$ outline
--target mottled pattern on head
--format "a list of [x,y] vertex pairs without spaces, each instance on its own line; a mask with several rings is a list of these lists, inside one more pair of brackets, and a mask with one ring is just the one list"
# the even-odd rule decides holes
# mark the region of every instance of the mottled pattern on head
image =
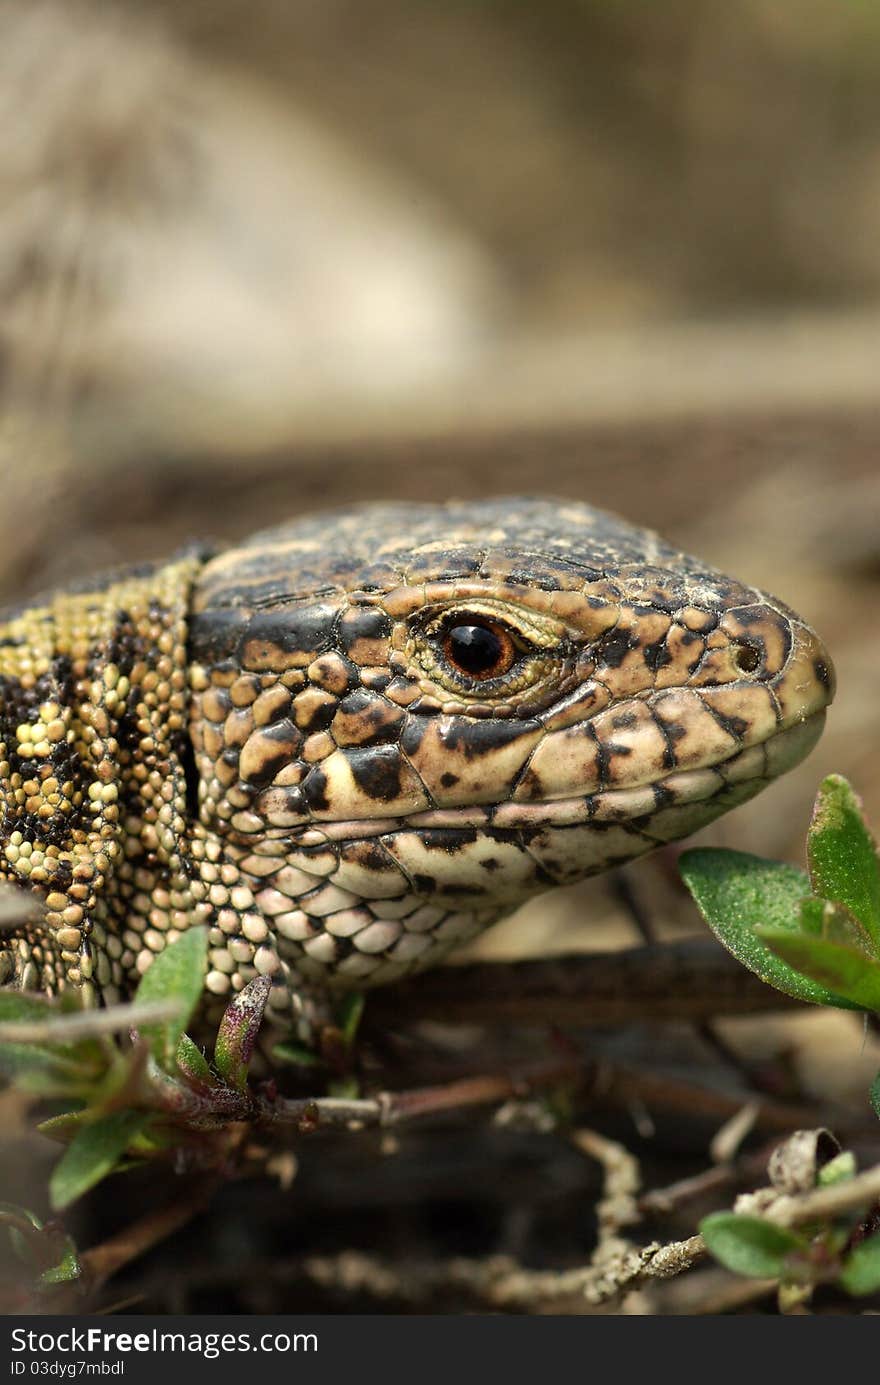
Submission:
[[[113,586],[94,596],[89,662],[64,695],[76,728],[94,726],[96,706],[104,711],[119,813],[108,836],[117,844],[75,923],[59,909],[44,937],[42,976],[92,972],[106,997],[125,992],[170,935],[200,919],[211,929],[210,990],[228,996],[257,972],[274,976],[273,1010],[287,1016],[303,983],[360,986],[389,981],[434,961],[534,892],[606,869],[696,829],[754,793],[806,754],[816,740],[832,690],[831,666],[821,642],[788,607],[615,518],[576,503],[506,499],[444,506],[380,505],[289,524],[186,570],[171,566],[139,578],[147,591],[177,573],[178,636],[187,664],[189,744],[181,739],[175,702],[173,735],[162,740],[165,817],[156,805],[159,721],[168,716],[170,684],[139,645],[124,674],[109,652],[120,603]],[[43,745],[20,725],[44,714],[21,700],[23,653],[2,661],[16,745]],[[12,756],[0,768],[8,799],[30,812],[47,798],[38,776]],[[49,620],[32,612],[5,628],[30,648],[41,629],[49,660],[74,598]],[[48,890],[20,865],[33,825],[5,835],[8,874]],[[71,770],[70,825],[104,794]],[[77,728],[71,753],[95,780],[93,739]],[[36,965],[38,947],[31,936],[17,965]],[[106,681],[125,677],[125,708]],[[175,604],[165,597],[153,607],[157,622]],[[96,860],[94,830],[79,852]],[[51,945],[65,927],[63,962]]]

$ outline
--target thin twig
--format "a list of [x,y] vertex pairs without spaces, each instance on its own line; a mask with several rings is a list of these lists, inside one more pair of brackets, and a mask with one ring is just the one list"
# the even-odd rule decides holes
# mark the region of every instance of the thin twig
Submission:
[[649,912],[644,906],[640,897],[636,890],[629,872],[625,868],[612,872],[610,879],[610,886],[618,901],[631,919],[642,942],[647,945],[656,945],[659,941],[654,921]]
[[710,1166],[693,1175],[673,1182],[663,1187],[649,1190],[639,1198],[639,1208],[645,1215],[667,1215],[682,1208],[691,1202],[754,1179],[765,1169],[772,1146],[766,1147],[735,1162]]
[[407,1263],[398,1266],[373,1256],[348,1251],[334,1257],[308,1257],[299,1272],[325,1287],[341,1288],[351,1294],[367,1291],[380,1298],[415,1303],[431,1300],[440,1292],[464,1294],[481,1305],[495,1310],[541,1312],[582,1312],[610,1304],[648,1281],[669,1278],[697,1263],[706,1253],[701,1239],[697,1237],[663,1246],[657,1244],[625,1252],[612,1262],[560,1271],[528,1270],[509,1257],[497,1256],[482,1260],[452,1259],[439,1264]]
[[652,1311],[658,1315],[715,1316],[742,1310],[778,1292],[778,1281],[774,1279],[754,1279],[736,1276],[716,1266],[712,1265],[670,1282],[652,1287]]
[[47,1018],[43,1020],[11,1021],[0,1024],[0,1041],[24,1043],[68,1043],[83,1039],[116,1033],[124,1033],[143,1025],[163,1022],[176,1018],[181,1012],[181,1003],[169,1000],[117,1004],[99,1009],[85,1010],[65,1015],[47,1010]]
[[762,1209],[762,1215],[783,1226],[793,1226],[815,1221],[821,1221],[833,1218],[845,1212],[869,1207],[880,1199],[880,1163],[874,1167],[844,1182],[814,1189],[798,1195],[782,1195]]
[[641,1173],[637,1158],[620,1143],[609,1139],[592,1130],[580,1129],[572,1132],[571,1139],[577,1149],[601,1164],[603,1171],[603,1191],[596,1205],[600,1248],[614,1242],[620,1244],[620,1233],[624,1227],[636,1224],[641,1219],[637,1199],[641,1184]]
[[700,1022],[714,1016],[751,1014],[790,1009],[799,1003],[764,984],[712,940],[701,938],[607,953],[579,954],[540,961],[523,961],[504,964],[480,963],[440,968],[369,996],[363,1023],[370,1030],[398,1029],[425,1020],[492,1025],[510,1023],[581,1027],[664,1020]]
[[527,1096],[535,1090],[551,1088],[565,1082],[569,1083],[583,1075],[583,1066],[571,1061],[562,1063],[558,1061],[508,1073],[483,1075],[442,1084],[399,1092],[382,1092],[373,1097],[352,1099],[338,1098],[294,1099],[261,1095],[257,1097],[256,1110],[259,1123],[269,1125],[292,1125],[303,1132],[331,1128],[387,1127],[420,1118],[482,1105],[492,1105]]
[[123,1267],[142,1255],[186,1225],[207,1206],[218,1186],[218,1180],[204,1177],[188,1189],[188,1193],[157,1212],[149,1213],[100,1245],[84,1252],[80,1258],[89,1291],[95,1292]]
[[759,1107],[753,1100],[744,1104],[740,1110],[723,1123],[710,1142],[709,1153],[714,1164],[729,1165],[734,1159],[743,1142],[748,1136],[754,1126]]
[[[736,1115],[745,1103],[741,1095],[725,1093],[696,1082],[662,1073],[651,1073],[631,1066],[603,1061],[599,1064],[591,1092],[595,1100],[605,1102],[619,1109],[628,1109],[634,1097],[650,1110],[691,1118],[727,1120]],[[758,1098],[754,1103],[755,1129],[787,1133],[797,1128],[816,1124],[816,1108]],[[853,1126],[853,1121],[841,1113],[833,1123],[838,1130]]]
[[[690,1019],[694,1030],[701,1040],[717,1054],[725,1065],[733,1069],[744,1081],[747,1088],[772,1094],[763,1073],[752,1069],[718,1031],[715,1016],[721,1012],[715,1010],[711,1018],[701,1017]],[[611,873],[611,887],[633,924],[642,942],[648,945],[656,945],[659,941],[654,922],[649,911],[643,903],[628,870],[624,868]]]

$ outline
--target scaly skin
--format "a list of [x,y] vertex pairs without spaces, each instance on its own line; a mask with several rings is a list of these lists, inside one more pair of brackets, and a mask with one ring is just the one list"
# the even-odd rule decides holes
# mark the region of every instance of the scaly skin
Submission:
[[386,505],[305,519],[212,558],[193,554],[36,601],[0,624],[0,874],[43,898],[45,915],[6,941],[5,978],[20,986],[54,991],[75,984],[105,1003],[128,995],[156,953],[187,926],[204,921],[210,929],[209,992],[227,998],[257,973],[273,976],[269,1012],[282,1024],[297,1022],[304,994],[387,982],[433,963],[535,892],[605,870],[695,830],[751,796],[806,755],[818,738],[833,691],[832,663],[817,636],[785,605],[670,548],[653,534],[576,503],[508,499],[447,506]]

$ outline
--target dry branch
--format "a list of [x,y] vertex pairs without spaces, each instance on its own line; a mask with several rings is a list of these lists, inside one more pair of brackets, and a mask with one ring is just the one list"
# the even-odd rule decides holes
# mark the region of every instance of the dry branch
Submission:
[[494,1025],[509,1023],[569,1026],[611,1026],[634,1021],[702,1021],[724,1015],[743,1015],[790,1009],[798,1003],[767,986],[710,939],[703,938],[613,952],[564,956],[545,961],[524,961],[504,964],[480,963],[442,968],[369,996],[364,1023],[372,1031],[397,1028],[423,1020]]

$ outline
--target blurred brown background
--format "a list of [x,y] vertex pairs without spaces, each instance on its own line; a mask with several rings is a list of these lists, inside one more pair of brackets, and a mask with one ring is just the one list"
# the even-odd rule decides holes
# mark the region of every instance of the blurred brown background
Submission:
[[[576,496],[622,512],[790,601],[824,633],[838,666],[840,690],[825,739],[807,765],[712,830],[711,840],[797,861],[815,784],[830,769],[849,775],[880,823],[880,472],[880,8],[866,0],[666,0],[367,0],[0,0],[0,389],[0,590],[8,598],[119,560],[157,555],[194,536],[223,539],[305,510],[388,496],[441,498],[523,490]],[[630,940],[601,882],[546,899],[485,943],[490,955]],[[663,928],[694,927],[693,912],[657,865],[635,876]],[[813,1016],[847,1028],[837,1076],[861,1083],[849,1018]]]

